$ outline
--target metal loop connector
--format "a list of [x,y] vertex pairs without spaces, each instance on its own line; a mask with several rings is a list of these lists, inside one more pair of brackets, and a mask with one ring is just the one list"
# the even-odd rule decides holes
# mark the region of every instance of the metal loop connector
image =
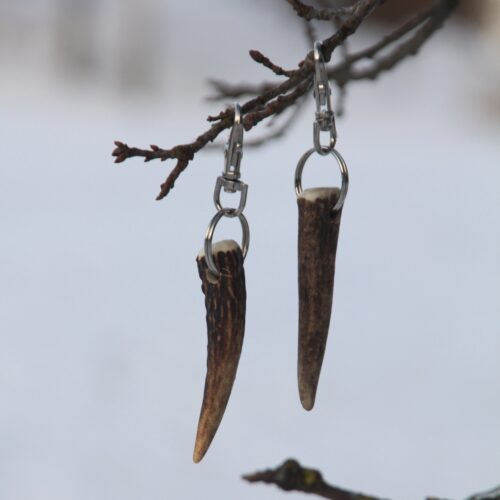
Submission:
[[[335,205],[331,208],[332,212],[339,210],[343,205],[347,194],[349,182],[349,176],[347,166],[343,158],[338,151],[332,148],[329,152],[337,161],[341,174],[341,184],[339,197]],[[311,148],[302,155],[297,165],[295,173],[295,187],[296,195],[299,196],[302,192],[302,173],[305,165],[309,157],[316,151],[315,148]]]
[[248,222],[243,213],[235,214],[232,210],[234,209],[222,209],[217,212],[210,222],[206,232],[204,244],[204,249],[206,262],[209,269],[215,276],[219,277],[221,274],[214,261],[212,246],[212,241],[215,230],[218,223],[223,216],[231,218],[237,216],[240,222],[242,229],[242,240],[241,249],[244,260],[248,251],[250,239],[250,234]]
[[[335,122],[335,118],[331,102],[331,90],[327,72],[323,57],[321,43],[317,41],[314,44],[314,61],[315,65],[314,84],[314,95],[316,103],[316,109],[313,136],[315,150],[321,155],[326,155],[334,149],[336,142],[337,135]],[[328,146],[321,145],[320,138],[320,132],[329,132],[330,136]]]
[[320,132],[323,130],[317,120],[313,125],[313,142],[315,151],[320,155],[324,156],[333,151],[335,147],[337,138],[335,126],[335,122],[333,122],[333,128],[327,129],[330,132],[329,137],[329,145],[325,146],[321,144]]
[[[225,150],[225,166],[222,175],[217,178],[213,197],[217,212],[210,222],[206,232],[204,243],[204,247],[206,262],[209,269],[216,277],[221,275],[215,264],[212,247],[212,240],[216,226],[222,217],[233,218],[237,217],[241,224],[243,234],[241,247],[243,258],[245,258],[248,251],[250,235],[249,226],[247,220],[243,214],[247,198],[248,185],[240,180],[240,166],[243,153],[243,135],[244,131],[242,121],[241,107],[235,102],[234,109],[234,121]],[[226,192],[233,193],[240,192],[240,196],[239,203],[237,208],[223,207],[220,199],[222,188]]]
[[[248,185],[240,181],[230,181],[220,176],[217,179],[214,194],[214,202],[217,210],[231,210],[235,217],[236,216],[242,213],[246,205]],[[238,191],[240,192],[240,199],[239,204],[237,208],[227,208],[223,207],[220,198],[222,188],[224,187],[224,191],[228,192],[228,186],[231,188],[230,192],[234,193]]]

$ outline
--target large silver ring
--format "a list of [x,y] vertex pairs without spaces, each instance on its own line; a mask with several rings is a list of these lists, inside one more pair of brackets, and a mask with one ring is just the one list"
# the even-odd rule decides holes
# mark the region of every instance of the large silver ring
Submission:
[[242,243],[241,247],[243,259],[246,257],[249,246],[250,234],[248,222],[243,213],[235,213],[234,209],[223,208],[216,213],[210,222],[206,232],[204,243],[205,258],[209,269],[215,276],[220,276],[220,272],[215,264],[212,248],[212,239],[217,225],[221,218],[224,216],[231,218],[238,217],[242,228]]
[[[342,208],[347,194],[349,181],[349,176],[347,166],[343,158],[337,150],[333,149],[329,152],[337,161],[341,174],[341,182],[340,195],[334,207],[332,207],[332,211],[336,211]],[[302,192],[302,173],[305,165],[308,159],[316,150],[315,148],[311,148],[302,155],[297,165],[295,173],[295,192],[298,197]]]

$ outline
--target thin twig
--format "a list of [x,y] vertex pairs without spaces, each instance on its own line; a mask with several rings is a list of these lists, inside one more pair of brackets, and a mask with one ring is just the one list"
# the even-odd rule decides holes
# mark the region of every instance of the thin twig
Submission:
[[[273,484],[286,491],[294,491],[307,493],[331,500],[381,500],[381,498],[350,491],[329,484],[325,482],[320,471],[301,466],[296,460],[288,459],[281,465],[274,469],[269,469],[246,475],[242,478],[251,483],[258,483]],[[464,500],[500,500],[500,486],[486,492],[472,495]],[[427,500],[441,500],[436,497],[428,497]]]
[[312,46],[317,39],[316,32],[315,28],[312,22],[303,19],[304,30],[308,44],[308,47]]
[[467,498],[466,500],[500,500],[500,485],[495,488],[492,489],[485,492],[475,494]]
[[296,491],[313,494],[326,499],[335,500],[381,500],[377,498],[360,493],[356,493],[330,485],[324,481],[321,473],[314,469],[304,468],[295,460],[289,459],[280,466],[274,469],[270,469],[243,476],[243,479],[252,483],[260,482],[268,484],[273,484],[286,491]]
[[[415,54],[425,42],[443,23],[456,6],[459,0],[437,0],[434,6],[403,25],[394,32],[379,41],[371,47],[349,56],[330,70],[329,74],[333,80],[343,87],[350,81],[375,78],[378,74],[392,68],[409,55]],[[295,70],[285,70],[271,61],[258,51],[251,51],[252,57],[278,75],[287,77],[281,83],[275,84],[265,82],[256,87],[247,85],[233,86],[219,82],[212,82],[220,96],[238,98],[245,94],[254,96],[242,105],[243,123],[246,131],[250,130],[264,119],[281,113],[290,106],[295,105],[311,87],[314,68],[312,51],[308,52]],[[157,199],[162,199],[170,192],[181,173],[185,170],[195,154],[211,142],[224,130],[232,126],[234,113],[230,107],[207,119],[213,122],[209,129],[200,135],[192,142],[165,149],[156,146],[146,149],[131,147],[120,141],[115,142],[116,147],[113,153],[116,164],[132,157],[143,157],[144,161],[176,159],[177,163],[163,184]],[[334,10],[338,14],[343,16],[338,29],[329,37],[321,42],[325,61],[329,61],[333,50],[343,44],[348,37],[353,34],[364,20],[383,0],[357,0],[352,6]],[[419,25],[421,25],[409,39],[402,42],[388,54],[375,60],[369,68],[359,69],[354,67],[354,63],[365,58],[372,59],[384,48],[398,40]],[[302,2],[288,0],[295,9],[305,7]]]
[[415,32],[408,40],[402,42],[394,49],[390,53],[375,60],[374,64],[370,67],[359,70],[354,70],[349,73],[348,81],[364,79],[374,79],[380,75],[380,73],[387,71],[393,68],[400,62],[407,57],[416,55],[419,50],[432,35],[436,31],[441,28],[449,13],[449,9],[457,5],[458,0],[446,0],[440,9],[436,9],[433,16],[428,18]]
[[285,76],[289,77],[293,76],[295,71],[291,70],[286,70],[279,66],[273,63],[269,58],[265,56],[260,52],[256,50],[250,50],[249,53],[252,59],[256,62],[261,64],[266,67],[279,76]]
[[383,37],[376,43],[365,49],[352,54],[348,59],[348,63],[352,63],[365,58],[371,58],[377,54],[380,51],[389,45],[397,41],[428,19],[432,18],[440,8],[440,5],[436,4],[417,14],[399,27],[387,35]]
[[[283,137],[295,121],[297,117],[303,109],[303,108],[306,101],[303,97],[302,99],[298,99],[293,108],[291,113],[287,117],[280,125],[275,127],[270,133],[262,137],[251,140],[245,142],[245,147],[257,147],[263,144],[276,139]],[[273,118],[279,115],[274,115]]]
[[[307,99],[303,98],[298,100],[291,109],[292,110],[285,119],[281,120],[281,123],[277,123],[283,113],[275,114],[269,117],[269,122],[265,125],[269,128],[269,132],[260,137],[253,139],[245,140],[244,145],[245,148],[253,147],[258,147],[264,144],[277,139],[283,137],[295,121],[297,117],[303,109]],[[220,143],[207,144],[206,148],[216,150],[220,150],[224,148],[224,143]]]
[[[352,80],[360,80],[364,78],[373,78],[373,72],[384,72],[384,64],[381,64],[380,70],[372,66],[370,73],[355,72],[351,69],[355,63],[363,59],[370,59],[393,43],[399,40],[425,21],[434,17],[441,9],[443,5],[451,3],[453,6],[446,5],[446,18],[458,2],[454,0],[451,2],[443,1],[437,2],[434,6],[415,16],[389,34],[383,37],[376,43],[362,50],[349,54],[345,60],[329,69],[329,78],[341,85],[345,84]],[[257,86],[249,84],[232,84],[216,80],[208,81],[218,93],[210,98],[213,100],[221,100],[229,97],[239,98],[245,95],[257,95],[271,88],[273,84],[269,82],[263,82]],[[422,40],[419,35],[409,39],[405,50],[412,52],[419,49],[427,39]],[[398,58],[395,63],[401,62],[408,54],[399,50],[397,56],[392,54],[391,59]],[[432,29],[437,30],[440,25],[434,25]]]
[[[120,141],[115,142],[116,147],[112,153],[117,163],[122,162],[129,157],[142,157],[147,161],[154,159],[159,159],[163,160],[176,158],[178,160],[176,165],[162,185],[156,200],[164,198],[174,186],[177,179],[185,169],[196,153],[208,143],[212,141],[224,130],[231,126],[235,114],[231,108],[219,114],[219,120],[193,142],[189,144],[185,144],[169,149],[163,149],[155,146],[148,150],[137,148],[132,148]],[[265,118],[288,107],[308,89],[311,81],[314,67],[312,50],[299,64],[299,68],[284,82],[273,87],[243,104],[241,110],[244,115],[243,124],[247,131]],[[329,58],[334,47],[355,31],[364,19],[381,0],[357,0],[352,15],[344,21],[339,31],[324,41],[326,57]]]
[[318,9],[314,7],[306,5],[302,2],[298,0],[286,0],[294,9],[298,16],[308,21],[315,19],[328,21],[337,18],[352,14],[354,8],[353,6],[341,7],[334,9]]

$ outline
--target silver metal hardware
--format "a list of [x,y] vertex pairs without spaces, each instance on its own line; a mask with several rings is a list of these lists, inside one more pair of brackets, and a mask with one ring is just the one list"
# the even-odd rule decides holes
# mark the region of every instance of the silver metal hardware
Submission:
[[227,192],[235,192],[236,190],[231,181],[238,181],[240,177],[240,166],[243,153],[243,135],[244,131],[241,114],[241,108],[239,104],[235,102],[234,107],[234,122],[225,149],[225,165],[222,177],[229,182],[224,183],[224,190]]
[[227,193],[233,193],[240,192],[240,200],[238,208],[233,208],[234,216],[241,214],[245,206],[248,186],[239,180],[241,175],[240,170],[241,161],[243,154],[243,136],[244,130],[242,122],[241,108],[239,104],[235,102],[234,107],[234,121],[225,149],[225,164],[223,174],[217,178],[214,194],[214,202],[217,209],[221,210],[224,208],[221,203],[220,196],[222,188]]
[[214,260],[212,246],[212,241],[216,226],[222,217],[233,217],[237,216],[241,224],[242,230],[242,242],[241,247],[243,258],[244,260],[248,251],[250,239],[250,234],[248,222],[242,212],[236,215],[229,209],[222,209],[216,213],[210,222],[206,232],[204,246],[205,256],[208,268],[214,275],[218,276],[222,275],[217,268]]
[[[349,182],[349,176],[347,166],[343,158],[337,150],[331,149],[330,153],[337,161],[341,174],[341,185],[339,198],[336,203],[332,208],[332,211],[336,211],[342,208],[347,194]],[[295,173],[295,192],[298,197],[302,192],[302,173],[305,165],[309,157],[316,151],[315,148],[311,148],[302,155],[297,165]]]
[[[242,182],[238,181],[229,181],[232,185],[233,190],[230,192],[240,191],[240,200],[238,208],[226,208],[226,210],[231,211],[236,216],[242,213],[245,207],[247,197],[248,185]],[[214,201],[215,205],[218,210],[223,210],[224,208],[221,203],[220,196],[222,188],[227,192],[225,185],[228,181],[221,176],[217,178],[214,194]]]
[[[225,149],[225,164],[223,174],[217,178],[213,198],[217,211],[210,223],[206,233],[204,246],[207,265],[210,271],[217,276],[221,275],[215,264],[212,249],[212,239],[216,226],[222,217],[226,217],[231,218],[238,217],[241,224],[243,233],[242,248],[243,259],[246,255],[248,250],[250,236],[248,223],[243,213],[246,203],[247,197],[248,185],[240,180],[240,167],[243,154],[243,135],[244,131],[242,120],[241,108],[239,104],[235,102],[234,107],[234,122]],[[227,207],[223,206],[220,199],[222,189],[228,193],[240,193],[239,203],[237,208]]]
[[[313,130],[313,139],[316,152],[321,155],[326,155],[334,149],[337,137],[335,118],[331,103],[331,89],[329,83],[328,76],[323,57],[321,43],[316,41],[314,44],[314,61],[315,65],[314,84],[314,89],[313,91],[316,103],[316,107],[315,120]],[[320,143],[320,132],[329,132],[329,146],[324,146]]]

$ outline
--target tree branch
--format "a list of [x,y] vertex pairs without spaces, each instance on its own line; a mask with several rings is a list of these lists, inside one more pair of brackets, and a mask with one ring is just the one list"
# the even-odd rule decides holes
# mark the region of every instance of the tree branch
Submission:
[[327,21],[340,18],[344,16],[352,14],[354,7],[350,6],[346,7],[341,7],[334,9],[319,9],[309,6],[298,0],[286,0],[294,9],[298,16],[303,18],[308,21],[310,21],[314,19]]
[[347,81],[366,79],[374,79],[381,73],[389,70],[393,68],[400,62],[407,57],[416,55],[425,42],[431,37],[434,32],[441,28],[444,22],[451,12],[458,5],[458,0],[446,0],[434,8],[431,16],[426,19],[420,28],[416,30],[412,37],[407,40],[402,42],[387,55],[379,58],[375,62],[371,67],[365,69],[351,71],[347,77]]
[[[251,483],[258,483],[273,484],[286,491],[295,491],[313,494],[320,497],[332,500],[383,500],[380,498],[354,492],[331,485],[325,482],[321,474],[318,470],[306,468],[300,465],[296,460],[288,459],[281,465],[274,469],[269,469],[251,474],[244,475],[243,479]],[[464,500],[500,500],[500,486],[486,492],[472,495]],[[428,500],[440,500],[435,497],[428,497]]]
[[[419,14],[396,30],[383,38],[372,46],[359,52],[345,56],[343,61],[332,68],[328,74],[342,89],[350,81],[375,78],[381,73],[394,67],[407,56],[415,54],[430,36],[440,27],[456,6],[459,0],[437,0],[433,7]],[[258,51],[251,51],[250,55],[256,61],[280,76],[286,76],[285,80],[277,84],[265,82],[257,86],[242,85],[232,86],[222,82],[212,81],[212,85],[218,92],[217,98],[238,98],[244,95],[254,96],[242,105],[243,123],[245,130],[250,130],[264,119],[281,113],[287,108],[296,104],[311,87],[314,69],[313,52],[308,52],[295,70],[285,70]],[[195,154],[216,138],[222,131],[231,127],[234,119],[234,113],[231,107],[207,119],[214,122],[209,129],[200,135],[192,142],[165,149],[152,145],[149,150],[131,147],[120,141],[115,142],[116,147],[112,153],[117,164],[133,157],[143,157],[144,161],[176,159],[177,163],[161,187],[157,200],[163,199],[170,191],[181,173],[185,170]],[[330,59],[332,52],[354,33],[366,18],[383,0],[357,0],[352,6],[334,10],[309,8],[299,1],[287,0],[304,19],[338,19],[338,29],[329,37],[322,41],[323,54],[326,61]],[[375,60],[368,68],[358,69],[353,66],[362,59],[372,59],[387,47],[420,26],[408,40],[401,42],[388,54]],[[303,9],[313,9],[304,14]]]
[[294,72],[293,70],[286,70],[279,66],[275,64],[267,57],[263,55],[260,51],[254,50],[250,50],[249,53],[252,59],[256,62],[261,64],[266,67],[279,76],[285,76],[289,77],[293,76]]
[[481,493],[475,494],[467,498],[466,500],[500,500],[500,486],[497,486],[497,487],[488,491]]
[[378,498],[346,490],[330,485],[324,481],[321,473],[316,470],[302,467],[297,461],[290,459],[285,461],[282,465],[274,469],[270,469],[243,476],[243,479],[251,483],[260,482],[268,484],[273,484],[286,491],[296,491],[313,494],[323,498],[334,500],[380,500]]

